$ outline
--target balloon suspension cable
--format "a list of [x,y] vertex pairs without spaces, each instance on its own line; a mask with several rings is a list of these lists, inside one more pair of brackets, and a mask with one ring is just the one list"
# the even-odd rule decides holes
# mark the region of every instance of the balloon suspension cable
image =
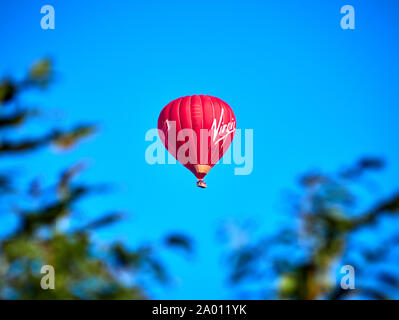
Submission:
[[200,178],[197,182],[197,186],[202,188],[206,188],[207,186],[207,184],[201,179]]

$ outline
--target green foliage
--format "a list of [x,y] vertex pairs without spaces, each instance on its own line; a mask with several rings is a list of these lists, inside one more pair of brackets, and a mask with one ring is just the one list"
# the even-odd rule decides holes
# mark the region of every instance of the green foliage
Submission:
[[0,105],[4,103],[6,103],[12,100],[14,97],[16,91],[16,87],[14,85],[10,80],[6,79],[0,83]]
[[[8,171],[0,172],[0,200],[2,207],[2,217],[7,214],[14,214],[18,220],[17,228],[8,232],[9,236],[0,240],[0,298],[31,299],[142,299],[147,297],[144,286],[137,280],[142,276],[150,276],[154,279],[164,283],[170,279],[164,265],[158,260],[158,252],[153,245],[140,246],[134,250],[121,243],[117,243],[101,248],[92,241],[91,234],[93,230],[105,227],[122,219],[125,214],[118,210],[102,214],[97,218],[73,229],[59,227],[63,221],[72,219],[80,200],[88,196],[106,192],[109,188],[99,185],[90,185],[75,182],[76,178],[85,167],[84,163],[78,163],[63,171],[55,185],[44,188],[35,181],[30,184],[28,195],[14,181],[14,176]],[[24,157],[25,153],[32,152],[51,145],[70,150],[82,140],[96,132],[97,128],[94,124],[80,124],[71,129],[56,129],[45,131],[40,137],[26,137],[15,140],[7,138],[14,135],[5,133],[11,133],[33,118],[36,118],[45,111],[21,107],[20,94],[28,90],[47,88],[53,79],[54,74],[50,60],[45,59],[34,64],[25,78],[20,81],[6,79],[0,82],[0,133],[2,137],[0,144],[0,162],[5,156]],[[43,275],[40,272],[42,265],[52,265],[55,270],[55,290],[43,290],[39,284]],[[188,247],[189,239],[184,238],[180,244]],[[129,276],[130,281],[121,278],[121,274]],[[179,239],[175,238],[174,242],[178,245]]]
[[[359,209],[360,198],[356,195],[365,185],[365,175],[371,171],[381,170],[385,163],[379,158],[364,158],[349,168],[335,174],[312,173],[304,175],[299,181],[303,191],[292,200],[293,213],[290,223],[283,227],[276,235],[251,240],[229,252],[228,261],[231,267],[230,280],[234,285],[243,285],[253,283],[265,283],[261,280],[270,281],[272,277],[277,277],[279,285],[272,287],[265,285],[266,290],[260,289],[262,298],[305,299],[339,299],[351,295],[380,299],[390,298],[385,285],[389,285],[391,289],[399,291],[399,282],[397,275],[377,269],[375,279],[380,285],[373,288],[368,287],[365,281],[356,281],[356,290],[343,290],[334,276],[338,265],[350,264],[355,267],[357,275],[367,274],[366,270],[375,264],[386,261],[388,254],[399,241],[399,236],[394,236],[380,244],[377,248],[366,248],[353,244],[352,238],[358,231],[376,229],[379,221],[384,217],[399,214],[399,194],[394,194],[386,199],[375,200],[370,209],[364,210]],[[355,255],[359,257],[356,261],[352,260]]]

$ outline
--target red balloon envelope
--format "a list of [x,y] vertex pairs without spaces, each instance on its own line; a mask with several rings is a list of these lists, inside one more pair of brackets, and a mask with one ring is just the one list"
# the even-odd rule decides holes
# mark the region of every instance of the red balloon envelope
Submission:
[[206,95],[195,95],[178,98],[174,100],[164,107],[160,114],[158,121],[158,131],[162,142],[170,153],[199,179],[197,185],[205,189],[206,185],[203,179],[210,170],[226,152],[230,145],[236,129],[236,121],[235,116],[230,106],[219,98]]

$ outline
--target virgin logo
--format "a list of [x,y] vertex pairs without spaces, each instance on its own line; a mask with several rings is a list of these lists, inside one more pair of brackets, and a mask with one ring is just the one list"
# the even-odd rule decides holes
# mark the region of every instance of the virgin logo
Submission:
[[218,124],[216,119],[215,118],[211,127],[211,134],[213,143],[216,144],[220,141],[225,140],[231,133],[235,132],[236,128],[236,124],[235,121],[231,121],[227,124],[222,125],[222,122],[224,110],[222,108],[220,118]]
[[[222,125],[222,122],[224,111],[222,108],[221,113],[218,124],[216,119],[214,119],[210,130],[210,134],[212,138],[212,142],[216,145],[218,142],[223,140],[223,144],[226,138],[231,134],[236,131],[236,124],[235,120],[231,121],[227,124]],[[166,131],[169,132],[169,131],[172,127],[174,128],[168,120],[166,120],[164,126],[166,125]]]

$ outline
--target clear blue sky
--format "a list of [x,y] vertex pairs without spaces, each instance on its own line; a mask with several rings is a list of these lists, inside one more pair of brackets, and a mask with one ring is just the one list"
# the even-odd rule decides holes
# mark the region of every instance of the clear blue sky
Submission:
[[[51,112],[61,109],[63,116],[56,124],[67,126],[83,120],[101,123],[101,134],[71,153],[54,155],[50,150],[31,157],[30,168],[49,182],[60,169],[82,158],[91,159],[91,167],[82,178],[94,182],[116,182],[118,191],[108,197],[87,201],[83,205],[85,215],[91,216],[116,207],[132,212],[124,222],[97,234],[98,240],[105,243],[120,238],[133,246],[142,241],[157,241],[168,231],[183,231],[194,237],[197,253],[191,263],[176,255],[167,255],[168,266],[177,278],[174,286],[164,289],[152,288],[154,298],[230,298],[234,295],[225,284],[225,269],[215,235],[217,228],[226,217],[255,217],[267,232],[274,230],[284,215],[284,206],[281,202],[281,191],[292,186],[301,172],[314,168],[333,170],[366,154],[384,156],[389,166],[382,176],[384,194],[397,187],[399,174],[398,127],[399,26],[397,1],[333,0],[217,1],[213,0],[127,1],[3,1],[0,12],[0,73],[21,76],[32,62],[44,56],[53,56],[59,76],[58,81],[46,94],[28,94],[25,99],[32,103],[39,103]],[[170,101],[178,97],[192,94],[207,94],[216,96],[227,102],[235,112],[238,128],[254,129],[254,170],[250,176],[234,176],[234,165],[216,166],[207,177],[208,189],[195,188],[195,177],[181,165],[151,166],[145,162],[144,153],[149,143],[144,140],[146,130],[156,127],[159,112]],[[356,17],[356,30],[340,29],[340,7],[346,4],[354,5]],[[41,30],[40,25],[40,7],[49,3],[55,7],[55,30]]]

